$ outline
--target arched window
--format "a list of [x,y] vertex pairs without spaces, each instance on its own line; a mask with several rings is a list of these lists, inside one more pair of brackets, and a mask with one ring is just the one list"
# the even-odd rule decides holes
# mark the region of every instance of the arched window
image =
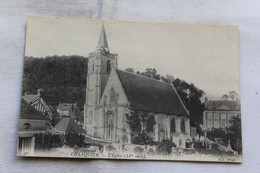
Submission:
[[182,145],[182,140],[180,138],[179,143],[179,147],[183,146]]
[[176,132],[176,127],[175,120],[174,117],[171,121],[170,126],[170,132]]
[[93,120],[93,114],[91,110],[89,113],[89,122],[92,122]]
[[182,119],[181,124],[181,132],[185,132],[185,121],[186,120]]
[[94,62],[93,60],[92,67],[92,72],[94,72]]
[[113,129],[113,114],[110,114],[107,121],[107,137],[108,139],[112,139]]
[[108,60],[107,63],[107,72],[110,72],[111,71],[111,67],[110,60]]
[[117,94],[115,92],[113,88],[111,88],[110,93],[110,104],[113,105],[111,106],[116,105],[117,100],[116,99]]
[[105,94],[103,100],[103,105],[106,106],[107,104],[107,96]]

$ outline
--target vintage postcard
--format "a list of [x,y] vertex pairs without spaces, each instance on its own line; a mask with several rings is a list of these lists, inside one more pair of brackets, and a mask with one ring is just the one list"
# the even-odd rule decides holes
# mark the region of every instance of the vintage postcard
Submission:
[[242,162],[241,111],[240,94],[239,37],[238,26],[189,24],[116,21],[75,18],[34,17],[29,17],[27,25],[26,45],[24,65],[17,151],[17,156],[36,157],[51,157],[113,159],[162,160],[201,161],[214,162],[231,162],[238,163]]

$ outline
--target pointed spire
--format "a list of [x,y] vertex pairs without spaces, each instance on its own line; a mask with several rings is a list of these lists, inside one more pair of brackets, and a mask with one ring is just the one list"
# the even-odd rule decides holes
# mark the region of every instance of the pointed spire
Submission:
[[105,51],[109,51],[108,42],[107,41],[104,25],[104,24],[103,22],[102,29],[101,30],[99,39],[98,44],[96,47],[97,49],[101,49],[99,48],[105,49]]

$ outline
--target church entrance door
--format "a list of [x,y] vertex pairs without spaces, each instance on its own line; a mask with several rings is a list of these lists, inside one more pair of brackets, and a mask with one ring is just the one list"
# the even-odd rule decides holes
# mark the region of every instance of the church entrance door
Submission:
[[113,139],[113,114],[110,114],[108,117],[106,127],[106,139],[110,139],[109,140]]

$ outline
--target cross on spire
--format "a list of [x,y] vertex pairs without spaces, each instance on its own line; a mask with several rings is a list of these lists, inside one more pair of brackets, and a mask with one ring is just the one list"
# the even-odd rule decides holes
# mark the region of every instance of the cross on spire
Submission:
[[104,24],[103,22],[102,28],[100,34],[99,40],[97,45],[96,48],[99,49],[101,49],[99,48],[106,50],[104,51],[109,51],[109,49],[106,35],[104,25]]

